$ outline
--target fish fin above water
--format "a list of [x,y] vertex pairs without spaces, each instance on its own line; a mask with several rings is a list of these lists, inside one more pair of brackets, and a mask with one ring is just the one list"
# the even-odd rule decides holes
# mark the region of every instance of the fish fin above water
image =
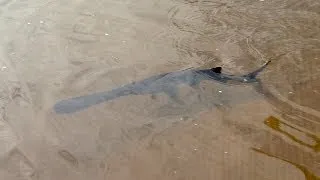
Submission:
[[216,73],[220,74],[222,70],[222,67],[214,67],[216,68],[211,68],[212,71]]

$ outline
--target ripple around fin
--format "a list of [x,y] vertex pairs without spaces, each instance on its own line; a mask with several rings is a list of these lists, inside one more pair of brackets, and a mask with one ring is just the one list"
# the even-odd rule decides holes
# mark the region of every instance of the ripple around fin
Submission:
[[61,157],[68,162],[74,166],[78,166],[78,161],[69,151],[65,150],[62,150],[58,151],[59,156]]
[[17,144],[18,139],[17,137],[12,130],[12,128],[7,124],[3,121],[0,120],[0,155],[4,154],[12,150]]
[[20,177],[23,177],[23,179],[37,179],[37,173],[33,163],[18,149],[14,148],[10,153],[8,159],[6,159],[6,168],[8,168],[8,171],[11,173],[16,175],[18,170],[18,172]]

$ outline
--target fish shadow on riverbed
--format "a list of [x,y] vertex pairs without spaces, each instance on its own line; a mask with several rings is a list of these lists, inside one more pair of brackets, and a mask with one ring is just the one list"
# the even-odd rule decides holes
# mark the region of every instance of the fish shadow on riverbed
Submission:
[[122,86],[108,91],[95,93],[88,95],[76,97],[68,99],[62,100],[55,104],[54,109],[56,113],[63,114],[72,113],[83,110],[90,107],[101,103],[110,101],[124,96],[135,95],[143,95],[148,94],[155,95],[160,93],[164,93],[168,95],[171,99],[178,103],[182,103],[178,96],[178,86],[182,84],[188,85],[193,88],[198,88],[200,82],[205,81],[214,81],[219,82],[225,84],[230,82],[245,83],[252,83],[259,82],[257,75],[271,62],[269,61],[258,69],[250,73],[243,75],[238,76],[221,73],[222,68],[218,67],[209,69],[197,70],[191,69],[174,72],[166,73],[150,77],[141,81],[135,82],[128,84]]

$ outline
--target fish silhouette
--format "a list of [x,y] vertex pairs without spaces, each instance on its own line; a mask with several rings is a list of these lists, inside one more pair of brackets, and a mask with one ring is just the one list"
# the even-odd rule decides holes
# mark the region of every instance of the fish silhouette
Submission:
[[191,69],[167,73],[162,74],[153,76],[138,82],[134,82],[111,90],[110,91],[100,92],[88,95],[76,97],[64,100],[61,101],[55,104],[54,108],[56,113],[62,114],[69,113],[73,113],[90,107],[91,106],[105,102],[110,101],[123,96],[136,95],[152,94],[153,95],[158,94],[163,92],[167,94],[171,99],[181,104],[181,101],[178,97],[178,92],[177,90],[179,85],[184,84],[191,86],[189,87],[197,88],[201,81],[209,80],[210,81],[217,81],[221,83],[226,83],[230,81],[244,83],[249,83],[258,82],[257,76],[271,61],[267,61],[263,66],[256,70],[250,73],[243,75],[238,76],[221,73],[221,67],[199,70]]

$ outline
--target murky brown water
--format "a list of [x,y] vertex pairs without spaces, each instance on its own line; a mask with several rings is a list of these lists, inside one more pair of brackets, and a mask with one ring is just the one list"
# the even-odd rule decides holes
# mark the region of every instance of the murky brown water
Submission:
[[[0,105],[1,109],[0,132],[0,176],[4,179],[120,179],[237,179],[251,180],[264,179],[297,179],[318,180],[320,175],[320,82],[320,0],[314,0],[160,0],[95,0],[91,1],[75,0],[63,1],[33,0],[0,0],[0,17],[1,47],[0,56]],[[222,66],[224,72],[231,74],[245,74],[259,67],[269,59],[273,60],[259,77],[261,84],[224,83],[203,80],[197,88],[181,84],[178,89],[179,103],[163,93],[122,97],[112,101],[98,104],[78,112],[67,114],[58,114],[52,109],[59,100],[110,90],[119,86],[163,73],[191,68],[200,69]]]

